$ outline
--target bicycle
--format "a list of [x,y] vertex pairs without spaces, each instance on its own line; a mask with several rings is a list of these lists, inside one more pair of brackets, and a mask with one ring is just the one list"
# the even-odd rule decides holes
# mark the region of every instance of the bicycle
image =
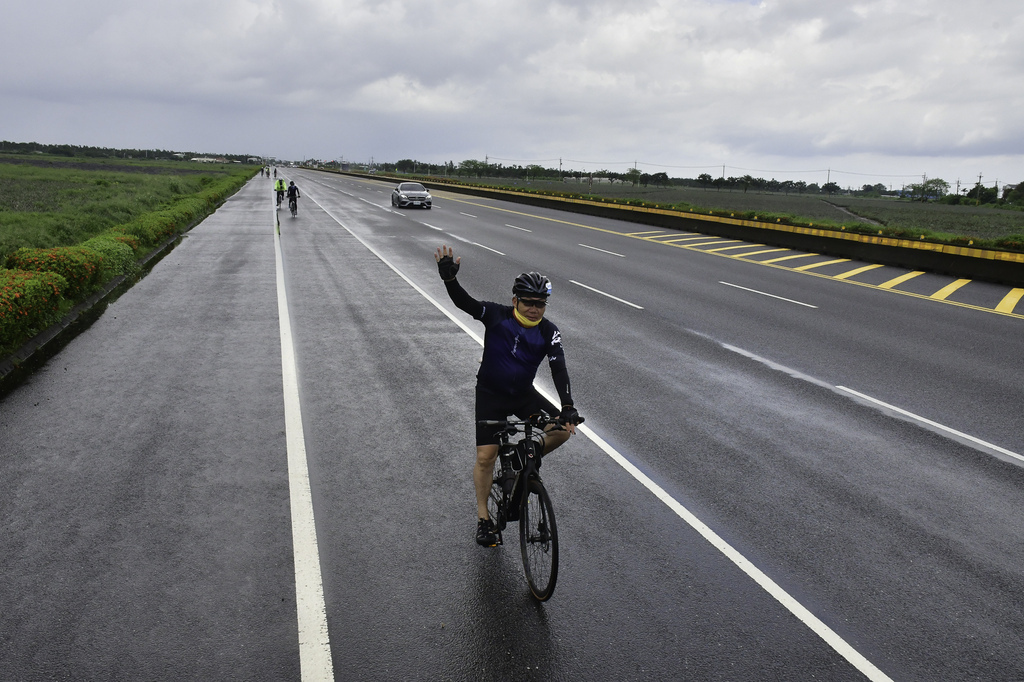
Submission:
[[289,207],[292,217],[296,217],[297,213],[297,199],[293,197],[289,199]]
[[[488,497],[488,508],[498,540],[497,545],[503,544],[502,532],[510,521],[518,521],[521,551],[527,583],[533,596],[540,601],[546,601],[553,593],[558,573],[558,535],[552,504],[538,472],[541,464],[541,454],[538,450],[544,427],[552,424],[563,426],[562,420],[544,415],[533,415],[525,420],[484,420],[479,424],[503,428],[498,435],[499,444],[491,490]],[[510,442],[510,437],[521,431],[524,435],[518,442]]]

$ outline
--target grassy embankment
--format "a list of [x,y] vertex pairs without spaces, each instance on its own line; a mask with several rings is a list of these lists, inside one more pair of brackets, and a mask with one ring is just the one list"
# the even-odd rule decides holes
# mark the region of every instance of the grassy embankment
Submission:
[[64,157],[0,155],[0,357],[6,356],[38,332],[58,320],[74,306],[118,276],[138,276],[138,261],[166,240],[178,234],[207,215],[251,178],[258,168],[250,166],[110,159],[71,159]]
[[[509,189],[676,210],[685,213],[692,213],[835,230],[984,248],[1024,252],[1024,210],[985,206],[953,205],[884,198],[866,198],[844,195],[785,194],[676,187],[633,186],[626,184],[594,184],[550,181],[512,182],[506,179],[492,181],[485,178],[466,182]],[[423,180],[438,181],[442,178],[424,176]]]

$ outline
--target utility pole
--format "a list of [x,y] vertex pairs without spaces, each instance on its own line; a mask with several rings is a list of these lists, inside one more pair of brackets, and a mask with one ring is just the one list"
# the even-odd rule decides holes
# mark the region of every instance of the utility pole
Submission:
[[981,173],[979,173],[978,187],[977,192],[976,201],[976,205],[980,205],[980,201],[982,185],[982,177],[983,177]]

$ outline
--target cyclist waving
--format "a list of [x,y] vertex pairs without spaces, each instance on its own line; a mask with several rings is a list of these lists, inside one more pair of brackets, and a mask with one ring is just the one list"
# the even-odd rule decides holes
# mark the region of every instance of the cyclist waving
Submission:
[[[539,412],[552,412],[552,407],[532,385],[541,361],[547,358],[562,406],[560,414],[566,425],[564,429],[552,426],[547,429],[542,443],[543,453],[550,452],[565,442],[574,431],[580,417],[573,405],[561,334],[557,326],[544,317],[547,300],[551,292],[550,280],[537,272],[523,273],[514,280],[511,306],[473,299],[456,280],[462,257],[456,259],[452,250],[446,245],[437,249],[435,256],[440,275],[453,302],[460,309],[485,325],[484,350],[476,385],[476,420],[505,420],[511,413],[523,418]],[[478,510],[477,543],[493,547],[498,540],[487,510],[487,502],[499,440],[496,432],[478,424],[476,431],[476,461],[473,473]]]

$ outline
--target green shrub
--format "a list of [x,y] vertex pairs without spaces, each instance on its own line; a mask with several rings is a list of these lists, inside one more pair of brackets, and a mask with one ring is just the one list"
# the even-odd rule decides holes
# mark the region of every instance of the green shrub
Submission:
[[138,238],[127,234],[110,231],[100,236],[105,237],[126,245],[133,251],[133,254],[138,255],[141,245]]
[[97,288],[101,284],[104,271],[104,256],[95,250],[79,247],[58,247],[47,249],[34,249],[20,248],[7,258],[8,268],[44,272],[53,272],[62,276],[66,281],[67,286],[62,293],[70,299],[80,299]]
[[80,246],[91,249],[98,252],[104,256],[104,264],[105,273],[100,277],[101,281],[106,281],[114,276],[131,274],[135,265],[135,255],[133,249],[128,245],[109,236],[99,236],[83,242]]
[[57,321],[66,307],[63,303],[61,294],[67,287],[67,282],[64,277],[52,272],[41,272],[18,270],[0,270],[0,348],[6,349]]

